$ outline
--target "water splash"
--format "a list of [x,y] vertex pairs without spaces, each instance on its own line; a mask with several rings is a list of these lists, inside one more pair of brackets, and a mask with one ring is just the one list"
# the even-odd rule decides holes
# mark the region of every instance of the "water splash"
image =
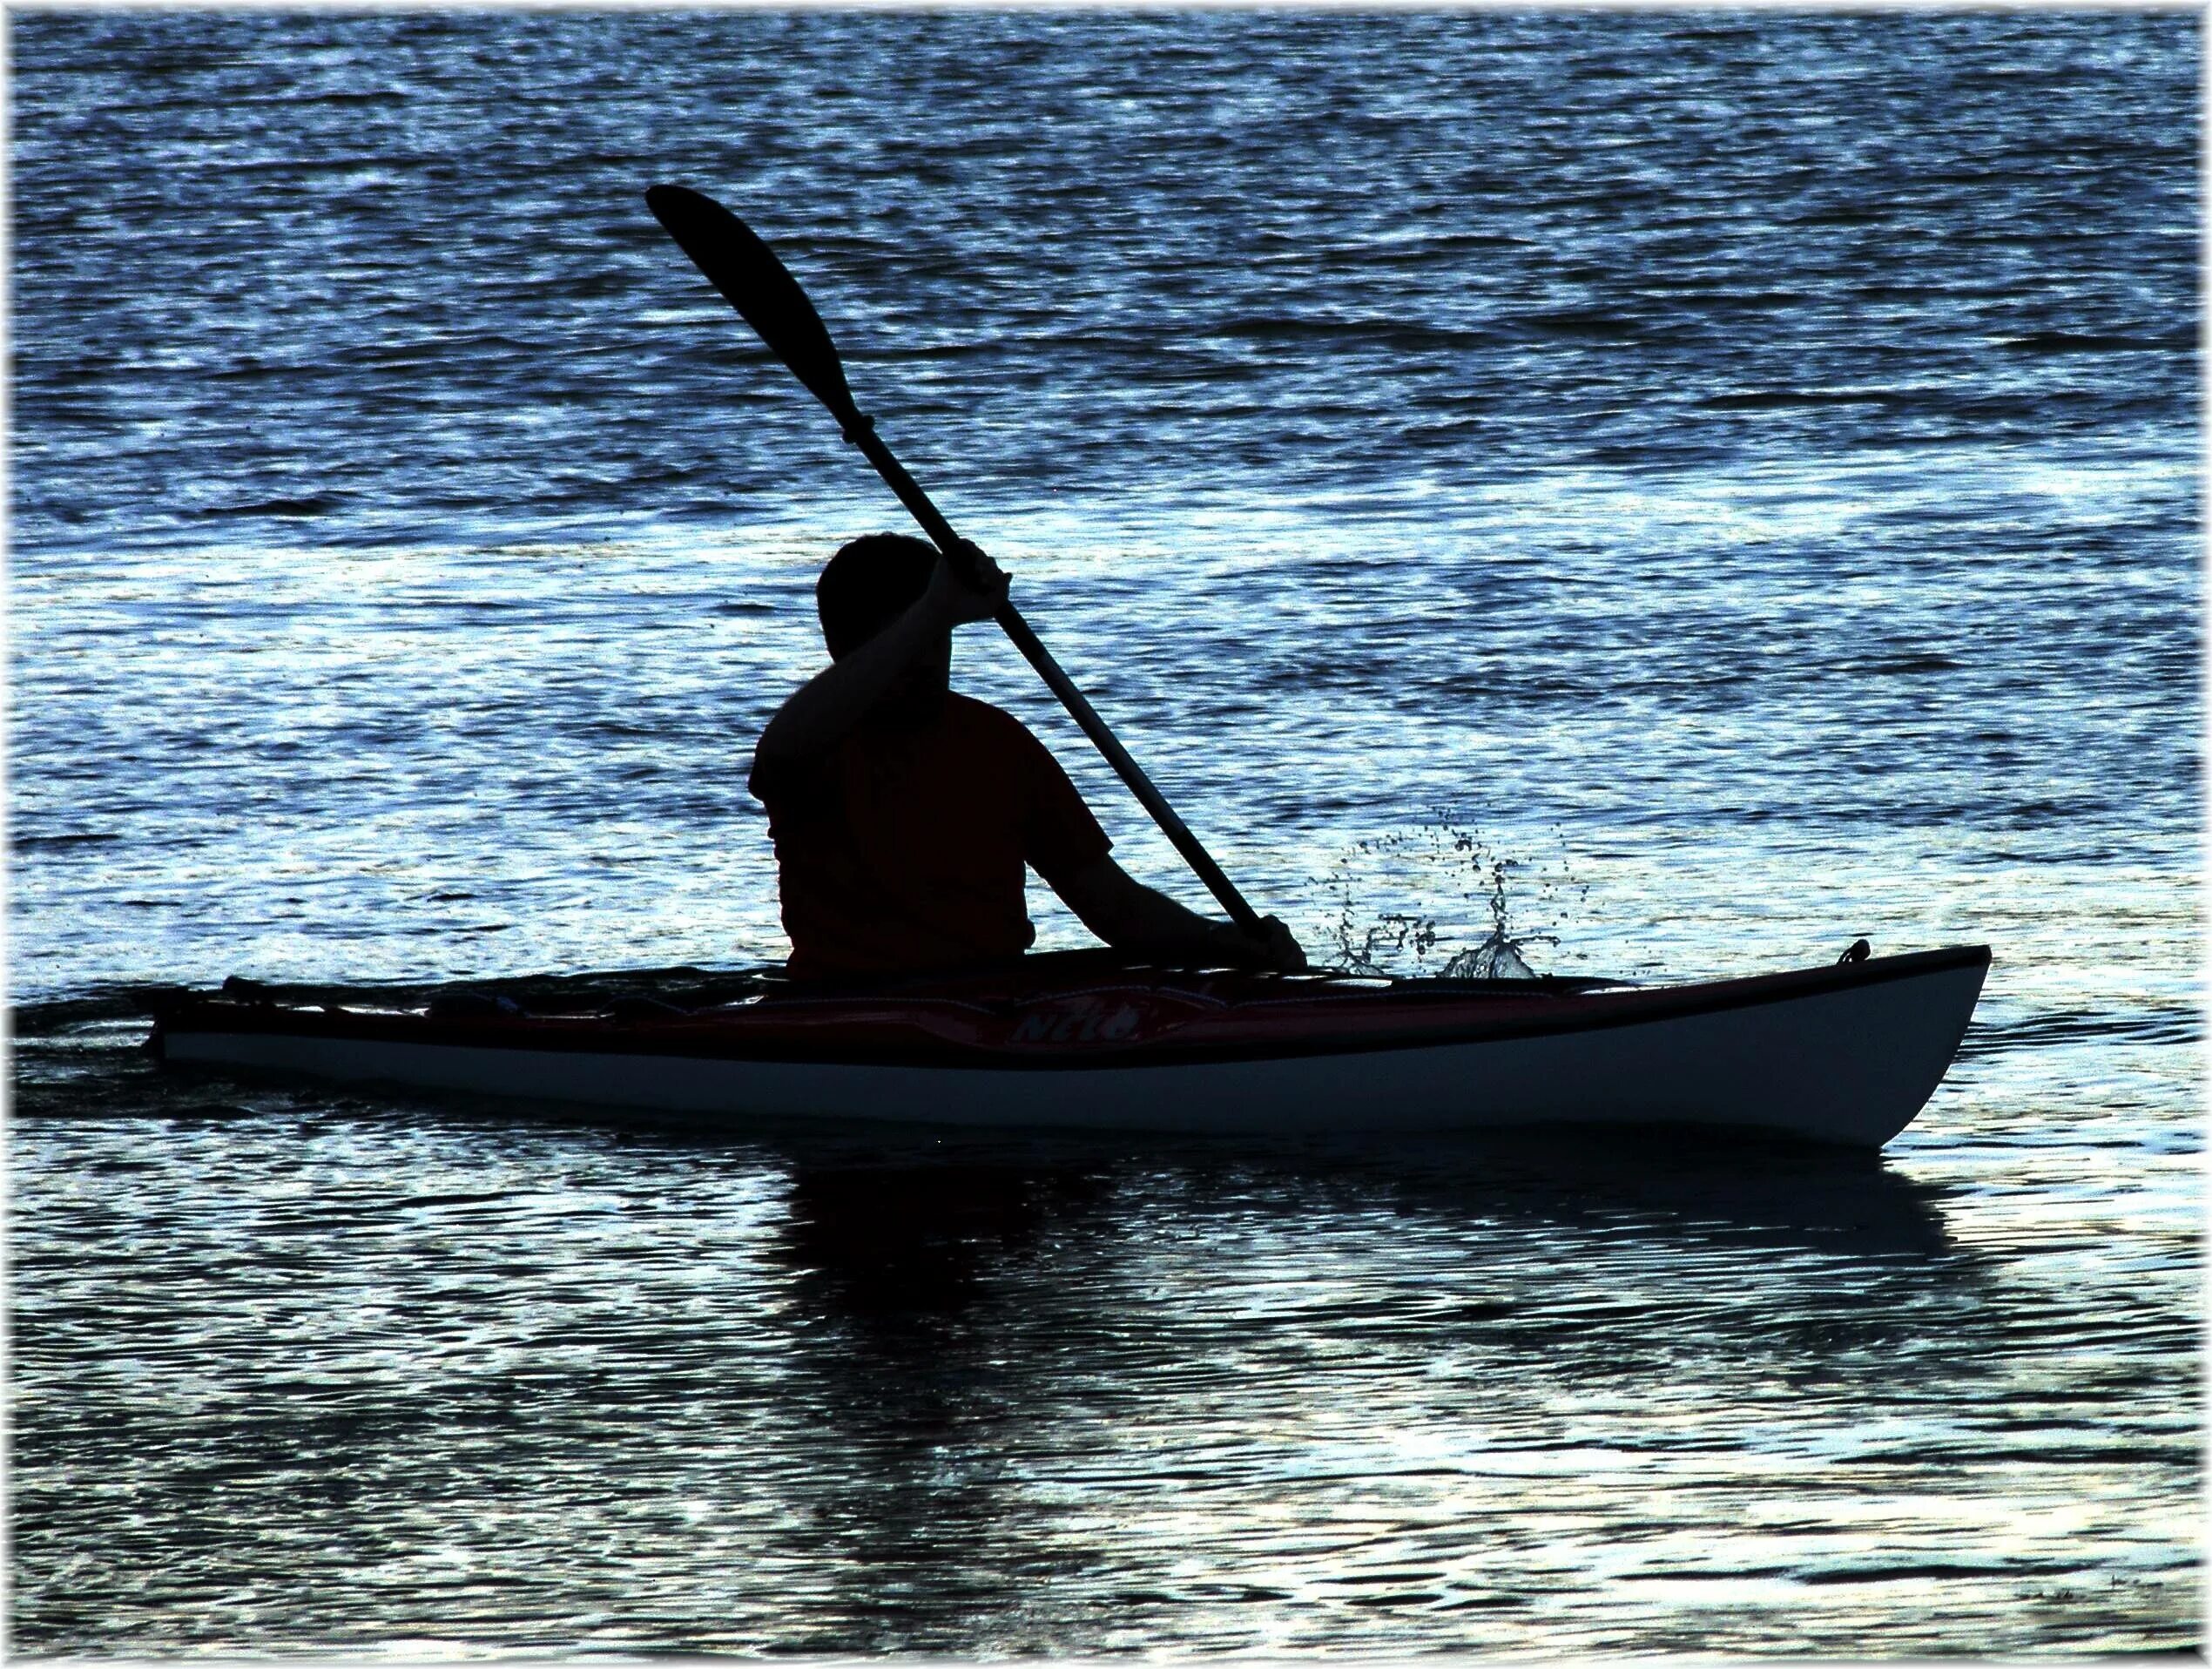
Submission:
[[[1562,859],[1537,864],[1501,854],[1460,821],[1448,807],[1421,825],[1356,842],[1339,856],[1316,883],[1326,888],[1336,909],[1325,935],[1335,943],[1338,965],[1355,973],[1380,976],[1407,974],[1458,978],[1534,978],[1539,975],[1524,953],[1535,947],[1559,945],[1559,934],[1549,925],[1531,926],[1514,921],[1514,903],[1549,914],[1567,901],[1585,902],[1588,885],[1576,881]],[[1387,908],[1372,907],[1379,897]]]

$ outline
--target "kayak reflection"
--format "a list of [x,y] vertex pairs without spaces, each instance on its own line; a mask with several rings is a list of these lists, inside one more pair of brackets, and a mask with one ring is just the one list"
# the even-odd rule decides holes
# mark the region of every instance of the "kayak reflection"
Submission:
[[1391,1142],[1128,1144],[1075,1139],[821,1144],[799,1132],[771,1145],[789,1166],[791,1189],[774,1254],[826,1311],[862,1316],[953,1313],[988,1295],[995,1281],[1034,1280],[1080,1239],[1109,1259],[1115,1243],[1143,1236],[1168,1204],[1187,1233],[1246,1230],[1257,1220],[1295,1233],[1298,1222],[1387,1214],[1421,1233],[1548,1238],[1563,1232],[1640,1244],[1655,1254],[1752,1247],[1959,1265],[1970,1261],[1946,1230],[1939,1190],[1897,1174],[1875,1155],[1783,1142],[1760,1145],[1694,1130],[1623,1132],[1602,1143],[1548,1132]]
[[954,1160],[933,1163],[800,1167],[793,1176],[788,1214],[775,1251],[780,1260],[811,1280],[826,1307],[860,1314],[950,1311],[968,1304],[981,1292],[988,1266],[1030,1248],[1048,1222],[1093,1208],[1107,1197],[1109,1186],[1104,1176],[1077,1166]]

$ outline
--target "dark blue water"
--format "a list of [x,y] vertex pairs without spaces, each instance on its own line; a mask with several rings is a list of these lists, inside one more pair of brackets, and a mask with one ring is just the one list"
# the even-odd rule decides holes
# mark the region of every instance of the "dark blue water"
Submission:
[[[20,1652],[568,1650],[2087,1652],[2187,1645],[2201,1631],[2199,23],[2187,14],[111,13],[12,15],[10,745],[11,1639]],[[1030,619],[1246,892],[1331,956],[1393,914],[1435,923],[1430,967],[1488,931],[1494,864],[1540,967],[1657,977],[1804,965],[1865,934],[1882,950],[1989,942],[1998,959],[1967,1051],[1920,1119],[1871,1166],[1767,1155],[879,1145],[759,1132],[713,1145],[374,1097],[164,1077],[133,1051],[132,987],[225,976],[364,982],[759,961],[783,955],[765,831],[742,776],[759,724],[819,659],[806,590],[827,551],[902,512],[652,223],[641,191],[660,179],[714,192],[775,242],[823,307],[864,407],[958,526],[1000,557]],[[1201,895],[1009,648],[977,632],[955,673],[1054,744],[1143,877]],[[1032,893],[1045,944],[1082,942],[1072,916]]]

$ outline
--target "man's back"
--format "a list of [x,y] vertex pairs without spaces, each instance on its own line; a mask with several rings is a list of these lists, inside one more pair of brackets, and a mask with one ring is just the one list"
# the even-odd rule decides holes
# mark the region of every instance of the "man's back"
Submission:
[[921,971],[1020,954],[1035,939],[1025,902],[1026,868],[1057,886],[1105,855],[1111,844],[1057,762],[1017,720],[989,705],[947,692],[934,713],[914,721],[861,725],[818,760],[755,767],[751,787],[768,807],[779,868],[784,922],[793,946],[790,969],[796,976]]

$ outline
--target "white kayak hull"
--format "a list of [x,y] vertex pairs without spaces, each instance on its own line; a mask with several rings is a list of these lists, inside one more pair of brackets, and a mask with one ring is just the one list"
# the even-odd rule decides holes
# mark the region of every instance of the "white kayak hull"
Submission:
[[1988,964],[1986,951],[1889,959],[1935,965],[1754,1000],[1607,1015],[1589,1024],[1515,1036],[1491,1032],[1452,1038],[1190,1058],[922,1060],[731,1057],[624,1050],[616,1037],[589,1050],[222,1028],[218,1021],[164,1025],[160,1045],[168,1060],[538,1101],[611,1107],[714,1120],[863,1120],[911,1125],[1231,1134],[1460,1132],[1542,1125],[1701,1125],[1871,1148],[1889,1141],[1916,1115],[1945,1077],[1972,1016]]

